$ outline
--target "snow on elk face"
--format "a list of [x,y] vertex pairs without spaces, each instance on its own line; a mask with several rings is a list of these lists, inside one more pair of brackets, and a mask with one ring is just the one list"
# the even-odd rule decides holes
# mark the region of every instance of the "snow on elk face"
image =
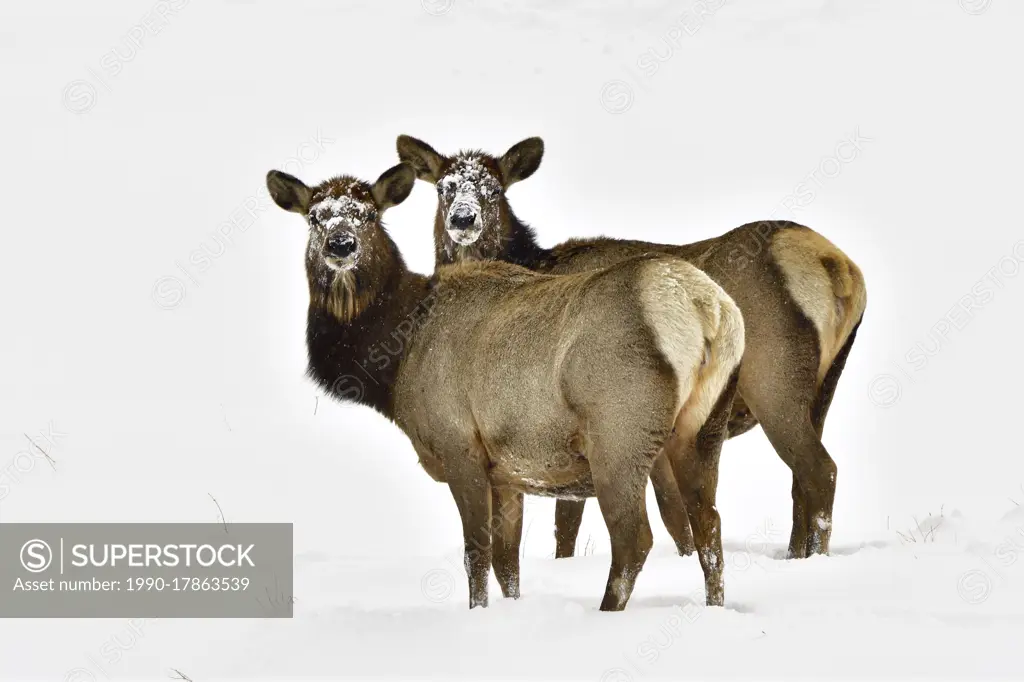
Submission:
[[470,155],[454,159],[436,184],[439,202],[447,234],[455,243],[465,246],[473,244],[480,238],[485,226],[495,226],[498,222],[498,200],[503,190],[501,181],[489,169],[480,155]]
[[438,193],[438,205],[434,225],[435,253],[439,264],[478,260],[498,259],[505,250],[509,241],[512,216],[506,197],[508,188],[533,174],[541,163],[544,147],[541,138],[528,138],[513,146],[501,158],[476,150],[464,150],[450,157],[440,153],[423,141],[406,135],[399,135],[396,145],[400,159],[414,168],[418,178],[435,185]]
[[350,320],[364,308],[383,284],[393,253],[393,246],[381,222],[381,216],[390,207],[401,203],[410,193],[416,177],[414,169],[406,164],[399,164],[384,173],[372,184],[347,175],[331,178],[314,187],[309,187],[297,178],[279,171],[270,171],[267,175],[267,186],[272,198],[281,208],[303,215],[309,227],[306,255],[306,268],[312,301],[324,303],[339,319]]
[[376,225],[378,211],[371,200],[364,200],[351,194],[329,195],[320,198],[315,196],[306,216],[310,229],[307,259],[321,259],[328,270],[343,273],[357,266],[362,251],[360,235]]

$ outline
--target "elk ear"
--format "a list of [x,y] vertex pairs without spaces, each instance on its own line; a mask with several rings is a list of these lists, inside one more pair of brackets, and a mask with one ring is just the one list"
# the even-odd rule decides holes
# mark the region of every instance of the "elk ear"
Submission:
[[267,187],[272,198],[282,209],[303,214],[307,212],[312,192],[307,186],[298,179],[291,175],[280,171],[272,170],[266,176]]
[[446,158],[421,140],[405,135],[400,135],[397,139],[397,150],[401,161],[413,167],[418,178],[435,184],[440,178],[440,171]]
[[372,195],[380,210],[399,204],[409,196],[416,180],[416,172],[412,166],[406,163],[400,163],[383,173],[374,184],[372,188]]
[[508,150],[500,160],[500,165],[505,181],[506,187],[529,177],[538,169],[544,153],[544,143],[540,137],[532,137],[519,142]]

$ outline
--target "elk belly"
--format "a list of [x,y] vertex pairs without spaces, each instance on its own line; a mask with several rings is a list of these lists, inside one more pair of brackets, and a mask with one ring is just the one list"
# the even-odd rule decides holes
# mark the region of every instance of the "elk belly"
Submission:
[[536,450],[529,456],[518,457],[507,451],[496,457],[490,449],[492,463],[489,475],[492,485],[505,486],[533,495],[569,499],[583,499],[594,496],[594,490],[589,462],[577,453],[567,449],[562,451],[547,453],[538,458]]

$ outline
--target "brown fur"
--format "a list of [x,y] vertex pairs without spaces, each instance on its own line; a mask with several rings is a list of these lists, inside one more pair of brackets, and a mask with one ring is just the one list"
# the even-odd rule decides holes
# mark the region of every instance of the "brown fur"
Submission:
[[[440,197],[434,230],[437,265],[471,259],[507,260],[543,273],[562,274],[605,268],[624,259],[653,253],[680,257],[702,269],[733,298],[743,314],[746,332],[746,350],[740,372],[738,393],[728,418],[729,437],[743,433],[760,423],[776,451],[794,473],[794,519],[789,551],[794,558],[828,551],[837,467],[820,441],[823,392],[828,391],[829,401],[854,333],[866,307],[866,288],[860,270],[846,255],[825,238],[806,227],[787,221],[749,223],[715,238],[680,246],[608,238],[574,239],[546,250],[538,245],[531,228],[517,220],[503,191],[489,214],[498,218],[485,222],[478,243],[455,246],[447,233],[445,196]],[[417,139],[400,135],[397,145],[400,158],[415,165],[419,179],[437,183],[454,161],[480,156],[482,166],[497,171],[504,188],[522,177],[507,178],[504,160],[474,151],[447,157]],[[567,525],[565,532],[556,527],[559,556],[570,555],[583,505],[560,502],[556,520]],[[536,140],[524,155],[520,142],[516,167],[528,178],[540,164],[544,146]],[[668,528],[678,543],[684,531]],[[672,518],[662,510],[666,524]]]
[[[521,534],[523,493],[598,498],[612,538],[612,564],[601,610],[624,609],[652,543],[643,494],[652,464],[668,442],[681,444],[665,450],[677,478],[686,475],[694,481],[683,487],[703,564],[709,604],[722,605],[724,560],[714,503],[718,452],[743,350],[743,321],[738,309],[717,285],[682,259],[632,258],[608,268],[559,277],[543,275],[503,262],[468,262],[440,268],[431,279],[407,270],[397,248],[380,225],[381,195],[401,202],[415,178],[410,167],[387,171],[376,184],[330,181],[310,190],[293,177],[272,173],[267,183],[277,203],[300,213],[307,207],[311,233],[306,265],[311,291],[307,336],[311,376],[338,397],[368,403],[394,421],[410,439],[424,467],[435,479],[447,481],[462,518],[471,606],[487,606],[487,578],[492,561],[505,596],[518,597],[518,547]],[[374,360],[373,345],[412,316],[430,298],[429,313],[405,327],[404,344],[384,364]],[[355,375],[359,369],[379,392],[371,400],[338,388],[340,379]],[[338,231],[358,245],[357,257],[341,261],[326,248]],[[329,303],[341,287],[359,304],[339,307]],[[347,201],[368,188],[375,210]],[[334,222],[314,216],[319,207],[337,211]],[[687,443],[711,442],[695,456]],[[678,295],[662,296],[667,287]]]

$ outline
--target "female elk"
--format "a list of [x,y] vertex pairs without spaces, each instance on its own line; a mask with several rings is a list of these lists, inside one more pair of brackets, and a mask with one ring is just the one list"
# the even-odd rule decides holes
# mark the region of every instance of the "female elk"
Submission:
[[[708,605],[723,604],[720,522],[715,503],[717,460],[736,383],[735,371],[743,351],[743,323],[738,309],[716,284],[684,261],[670,258],[637,258],[605,269],[569,276],[545,276],[506,263],[474,263],[440,268],[431,279],[410,271],[379,220],[383,211],[408,196],[416,177],[411,165],[398,164],[371,185],[346,175],[309,187],[290,175],[272,170],[266,179],[271,196],[280,207],[304,215],[310,228],[306,267],[310,298],[306,329],[310,376],[338,398],[367,404],[395,422],[411,440],[423,466],[434,479],[447,482],[462,517],[471,606],[487,606],[487,579],[492,559],[492,503],[519,499],[523,493],[576,497],[597,496],[612,539],[612,563],[601,610],[624,609],[652,542],[643,497],[652,461],[663,449],[689,496],[689,514],[704,571]],[[513,518],[494,522],[495,570],[506,596],[518,597],[518,545],[520,527]],[[405,341],[391,355],[378,352],[398,327]]]
[[[517,219],[504,194],[509,186],[534,174],[544,153],[541,138],[530,138],[513,146],[500,159],[474,150],[447,158],[422,141],[403,135],[397,139],[398,156],[415,167],[419,178],[437,185],[439,198],[434,231],[437,265],[483,259],[506,261],[548,274],[576,273],[604,267],[641,254],[662,254],[680,257],[702,269],[732,297],[744,315],[747,345],[740,372],[738,393],[728,425],[728,437],[742,434],[760,423],[772,446],[792,471],[793,525],[788,554],[796,558],[829,551],[837,468],[821,441],[825,418],[866,306],[866,288],[860,270],[845,254],[818,233],[795,223],[784,221],[749,223],[715,238],[680,246],[604,238],[574,239],[549,249],[538,246],[532,229]],[[556,507],[557,556],[572,556],[584,501],[559,500]],[[660,500],[670,497],[669,468],[655,465],[651,475]],[[678,546],[686,532],[670,511],[678,506],[661,504],[663,517]]]

